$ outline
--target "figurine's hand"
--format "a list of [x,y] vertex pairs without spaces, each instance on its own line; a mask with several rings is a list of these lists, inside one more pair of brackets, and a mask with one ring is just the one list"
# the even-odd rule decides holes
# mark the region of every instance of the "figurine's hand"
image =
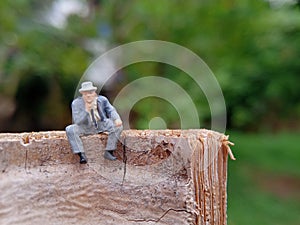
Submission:
[[122,122],[121,119],[117,119],[114,121],[115,125],[115,126],[120,127],[118,126],[122,126]]

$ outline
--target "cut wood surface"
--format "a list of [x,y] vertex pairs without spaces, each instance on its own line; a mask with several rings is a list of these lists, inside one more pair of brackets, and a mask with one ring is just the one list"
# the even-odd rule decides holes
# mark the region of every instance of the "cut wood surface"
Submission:
[[107,134],[92,135],[82,137],[88,160],[87,164],[80,165],[78,156],[72,154],[64,131],[56,131],[14,134],[10,133],[0,135],[0,224],[13,225],[20,224],[24,225],[39,224],[47,225],[60,224],[68,225],[73,224],[95,225],[124,224],[168,224],[172,225],[197,224],[208,224],[217,225],[226,224],[226,218],[227,196],[226,192],[227,178],[227,157],[230,152],[228,137],[217,132],[202,129],[200,130],[129,130],[123,131],[116,153],[118,159],[114,161],[109,161],[103,158],[104,149],[107,139]]

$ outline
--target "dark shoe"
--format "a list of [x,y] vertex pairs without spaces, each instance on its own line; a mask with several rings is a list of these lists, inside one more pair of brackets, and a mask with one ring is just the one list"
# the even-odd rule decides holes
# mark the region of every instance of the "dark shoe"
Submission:
[[86,164],[87,163],[87,159],[85,155],[85,153],[78,153],[78,154],[80,158],[80,164]]
[[113,150],[108,150],[110,151],[106,150],[104,154],[104,158],[105,158],[109,160],[114,161],[117,159],[113,154]]

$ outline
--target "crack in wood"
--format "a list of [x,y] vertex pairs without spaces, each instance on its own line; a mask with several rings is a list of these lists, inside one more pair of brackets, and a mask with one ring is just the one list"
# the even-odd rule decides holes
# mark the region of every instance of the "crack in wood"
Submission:
[[123,176],[121,186],[123,186],[125,180],[126,172],[127,159],[126,152],[126,137],[124,137],[123,146],[123,161],[124,165]]
[[167,210],[157,219],[150,219],[152,218],[146,219],[127,219],[128,221],[133,222],[153,222],[157,223],[163,219],[170,211],[179,212],[184,212],[188,214],[190,214],[190,212],[189,212],[185,209],[175,209],[171,208]]
[[27,167],[28,155],[28,151],[26,148],[25,153],[25,170],[27,173]]

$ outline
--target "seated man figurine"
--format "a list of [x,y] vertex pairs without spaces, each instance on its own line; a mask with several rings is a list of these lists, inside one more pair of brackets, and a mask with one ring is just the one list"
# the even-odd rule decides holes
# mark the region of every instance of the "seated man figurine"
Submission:
[[122,122],[119,115],[115,109],[110,103],[107,98],[96,93],[97,87],[94,87],[92,82],[83,82],[79,91],[82,95],[82,96],[75,99],[72,103],[72,114],[73,124],[66,127],[66,131],[67,137],[71,146],[73,153],[79,155],[81,164],[87,163],[87,159],[85,154],[82,141],[80,137],[84,135],[100,133],[101,132],[108,132],[108,137],[107,144],[105,150],[104,157],[109,160],[116,160],[116,157],[114,155],[114,150],[116,150],[118,140],[123,129]]

